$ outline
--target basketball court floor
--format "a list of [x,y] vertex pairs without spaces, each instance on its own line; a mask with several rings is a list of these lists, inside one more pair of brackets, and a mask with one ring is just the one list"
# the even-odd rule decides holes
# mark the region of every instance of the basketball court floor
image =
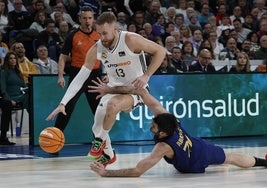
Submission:
[[[12,187],[23,188],[41,187],[48,188],[59,187],[70,188],[83,187],[92,188],[96,187],[101,188],[135,188],[140,187],[144,188],[149,187],[157,188],[190,187],[199,187],[212,188],[216,187],[229,188],[254,188],[267,187],[267,168],[260,167],[248,169],[241,169],[237,167],[226,165],[211,166],[206,169],[206,173],[202,174],[181,174],[163,160],[139,178],[104,178],[99,176],[90,170],[89,166],[90,162],[85,157],[90,147],[90,144],[76,145],[65,145],[58,156],[49,155],[44,152],[38,147],[32,147],[28,145],[28,135],[24,134],[20,137],[14,137],[10,140],[17,142],[16,146],[0,146],[0,188]],[[117,161],[106,168],[112,169],[134,167],[136,163],[150,152],[153,146],[153,141],[142,141],[144,142],[112,143],[117,153]],[[264,158],[267,151],[267,137],[261,136],[257,137],[249,137],[210,139],[210,141],[221,146],[228,152],[242,152]]]

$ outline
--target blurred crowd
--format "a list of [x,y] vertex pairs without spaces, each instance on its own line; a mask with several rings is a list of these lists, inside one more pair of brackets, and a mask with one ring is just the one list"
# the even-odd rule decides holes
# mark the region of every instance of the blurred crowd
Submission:
[[[198,63],[200,64],[200,69],[192,72],[214,72],[219,70],[207,71],[204,67],[209,64],[212,67],[212,60],[236,60],[236,64],[230,70],[222,69],[219,71],[228,72],[238,72],[259,71],[259,69],[253,70],[249,69],[251,60],[263,60],[267,59],[267,17],[266,0],[164,0],[116,0],[43,0],[0,0],[0,56],[2,60],[2,64],[7,53],[20,43],[24,49],[24,53],[20,55],[35,64],[38,73],[46,73],[57,74],[56,66],[61,48],[67,35],[74,29],[79,28],[79,23],[78,19],[79,11],[82,6],[89,6],[95,10],[95,17],[105,11],[113,11],[117,17],[119,29],[132,32],[136,32],[146,38],[164,46],[166,50],[166,57],[156,74],[191,72],[196,69],[191,68]],[[40,58],[51,59],[54,68],[49,72],[40,69]],[[210,51],[210,56],[206,58],[202,58],[200,54],[202,49],[206,49]],[[147,54],[147,61],[149,64],[149,54]],[[41,45],[42,49],[37,50]]]

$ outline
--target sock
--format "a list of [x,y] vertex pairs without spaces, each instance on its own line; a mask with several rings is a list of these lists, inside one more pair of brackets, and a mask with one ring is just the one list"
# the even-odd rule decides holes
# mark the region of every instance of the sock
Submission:
[[267,160],[255,157],[254,156],[255,160],[255,165],[253,166],[266,166],[267,168]]
[[103,140],[103,141],[107,139],[107,137],[109,130],[104,130],[102,127],[101,130],[94,136],[100,138]]
[[104,150],[105,154],[107,154],[110,158],[111,160],[114,156],[114,153],[111,145],[111,141],[109,135],[106,140],[106,146]]

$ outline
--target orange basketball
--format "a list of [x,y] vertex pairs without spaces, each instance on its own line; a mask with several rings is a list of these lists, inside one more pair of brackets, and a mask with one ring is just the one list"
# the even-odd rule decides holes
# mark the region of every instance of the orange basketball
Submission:
[[65,142],[65,138],[63,132],[59,129],[55,127],[48,127],[41,131],[41,132],[39,136],[39,144],[40,146],[45,152],[50,153],[55,153],[59,151],[63,148]]

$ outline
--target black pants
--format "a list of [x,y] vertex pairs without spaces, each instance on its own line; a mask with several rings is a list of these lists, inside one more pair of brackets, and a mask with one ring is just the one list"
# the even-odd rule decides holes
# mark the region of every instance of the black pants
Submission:
[[0,107],[2,111],[1,118],[1,134],[0,138],[5,139],[7,135],[7,131],[9,130],[9,124],[11,120],[11,113],[12,105],[11,101],[3,99],[4,98],[0,98]]
[[[76,104],[82,93],[84,93],[85,94],[89,105],[93,114],[95,114],[96,109],[100,100],[96,100],[96,95],[97,97],[98,93],[88,93],[88,85],[94,85],[92,82],[92,80],[96,80],[97,77],[101,78],[101,69],[96,69],[98,70],[93,69],[89,77],[85,82],[82,87],[74,97],[66,104],[65,109],[65,110],[67,114],[66,116],[61,113],[58,114],[55,124],[55,128],[56,127],[63,131],[66,127],[70,119],[72,113]],[[70,84],[71,82],[78,73],[80,69],[75,67],[70,67],[70,71],[69,76],[70,74],[69,83]]]

